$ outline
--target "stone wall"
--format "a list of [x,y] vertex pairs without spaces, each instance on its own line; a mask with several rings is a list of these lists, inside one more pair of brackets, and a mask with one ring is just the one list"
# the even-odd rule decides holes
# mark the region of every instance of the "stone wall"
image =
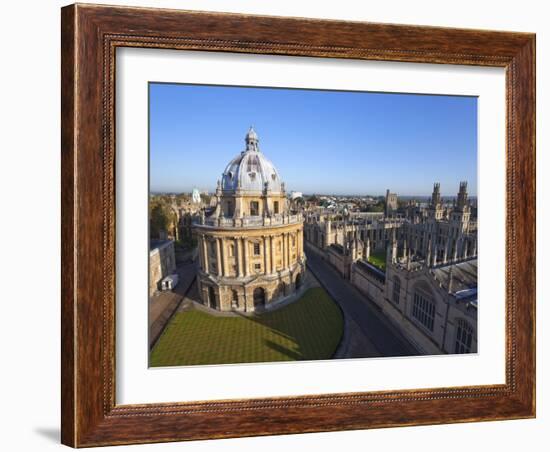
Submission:
[[199,244],[199,258],[200,266],[198,276],[201,298],[204,305],[220,310],[253,311],[293,292],[296,288],[296,278],[299,284],[305,270],[305,256],[303,250],[303,223],[300,221],[282,226],[249,228],[212,227],[197,225],[195,231]]
[[151,248],[149,255],[149,296],[152,296],[159,288],[159,284],[162,279],[167,276],[174,273],[176,268],[175,261],[175,255],[174,242],[170,240]]

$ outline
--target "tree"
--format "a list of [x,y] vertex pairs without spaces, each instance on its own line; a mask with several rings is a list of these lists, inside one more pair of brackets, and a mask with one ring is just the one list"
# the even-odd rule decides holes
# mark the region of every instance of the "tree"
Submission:
[[383,201],[379,201],[375,204],[370,205],[365,208],[364,212],[383,212],[385,209],[385,202]]
[[177,226],[177,218],[175,213],[166,204],[161,198],[157,200],[151,200],[150,205],[150,238],[161,238],[163,232],[169,235],[173,235],[174,228]]
[[309,195],[308,202],[315,205],[317,205],[319,202],[319,198],[314,194],[310,196]]

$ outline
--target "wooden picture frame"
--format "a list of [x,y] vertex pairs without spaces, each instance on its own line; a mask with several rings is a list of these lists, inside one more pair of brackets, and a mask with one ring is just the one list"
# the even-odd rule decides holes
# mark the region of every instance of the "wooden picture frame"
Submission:
[[[478,421],[535,417],[535,38],[533,34],[289,18],[75,4],[62,8],[62,383],[62,443],[75,447],[203,439]],[[504,67],[506,71],[506,383],[498,385],[316,395],[311,396],[134,405],[115,404],[115,145],[114,122],[115,50],[119,47],[137,47],[375,60]]]

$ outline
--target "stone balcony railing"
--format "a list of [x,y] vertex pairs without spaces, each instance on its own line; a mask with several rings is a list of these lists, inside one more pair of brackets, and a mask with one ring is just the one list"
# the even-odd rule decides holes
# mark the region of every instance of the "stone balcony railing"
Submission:
[[303,217],[301,213],[297,214],[291,215],[276,215],[263,217],[261,216],[251,216],[240,218],[234,218],[220,217],[216,218],[210,217],[200,219],[194,223],[196,225],[227,228],[243,228],[266,227],[287,225],[299,223],[303,221]]

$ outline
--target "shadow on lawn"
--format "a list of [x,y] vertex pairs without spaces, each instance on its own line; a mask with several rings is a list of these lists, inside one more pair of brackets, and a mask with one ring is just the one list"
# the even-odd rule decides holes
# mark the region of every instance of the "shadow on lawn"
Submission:
[[298,350],[287,347],[281,344],[268,339],[264,339],[264,344],[269,348],[285,356],[290,360],[303,360],[307,359],[300,350],[300,339],[291,328],[287,326],[285,328],[285,322],[277,322],[271,317],[267,317],[271,314],[275,314],[272,312],[259,314],[247,315],[236,311],[235,313],[244,320],[257,323],[266,328],[273,333],[295,343]]
[[299,353],[270,340],[266,339],[264,342],[266,346],[273,350],[286,356],[292,360],[302,360],[307,359],[303,355]]
[[324,341],[319,341],[318,334],[330,333],[324,329],[333,326],[329,320],[314,315],[313,310],[318,308],[319,301],[314,293],[309,289],[302,298],[278,310],[251,315],[246,315],[236,312],[240,317],[248,321],[258,323],[273,333],[291,343],[290,346],[265,338],[264,345],[291,360],[306,360],[327,359],[331,357],[334,350],[327,351],[328,344]]

